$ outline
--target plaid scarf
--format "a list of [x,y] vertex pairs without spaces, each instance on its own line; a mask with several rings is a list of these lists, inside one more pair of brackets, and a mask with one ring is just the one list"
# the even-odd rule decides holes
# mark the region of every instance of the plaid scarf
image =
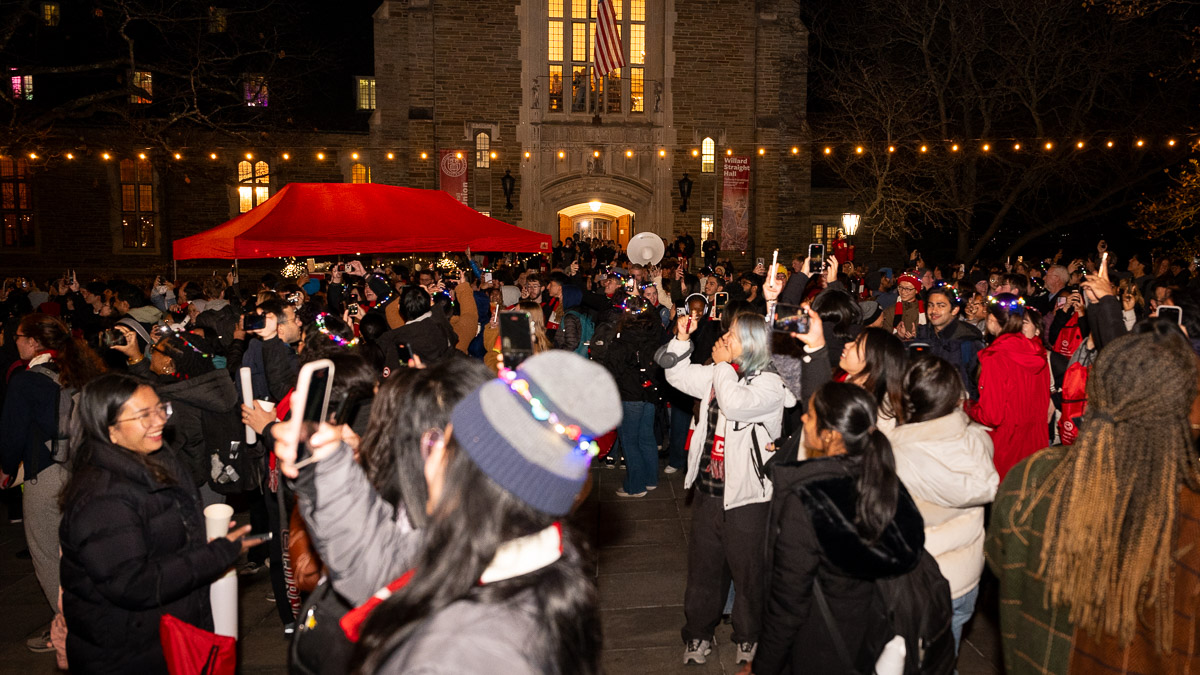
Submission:
[[698,488],[705,493],[717,497],[723,496],[725,480],[724,465],[724,438],[721,439],[721,445],[717,447],[717,425],[720,413],[719,405],[715,393],[710,396],[707,412],[708,416],[705,439],[700,462]]

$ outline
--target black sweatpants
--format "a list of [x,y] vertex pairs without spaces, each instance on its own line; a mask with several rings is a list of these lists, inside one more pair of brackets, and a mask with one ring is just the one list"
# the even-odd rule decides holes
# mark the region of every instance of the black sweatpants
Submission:
[[763,604],[766,530],[770,503],[753,504],[725,510],[722,499],[696,490],[693,506],[688,556],[688,570],[684,604],[686,622],[682,632],[683,641],[695,639],[712,640],[727,599],[730,579],[736,589],[732,617],[734,643],[757,643],[760,630]]

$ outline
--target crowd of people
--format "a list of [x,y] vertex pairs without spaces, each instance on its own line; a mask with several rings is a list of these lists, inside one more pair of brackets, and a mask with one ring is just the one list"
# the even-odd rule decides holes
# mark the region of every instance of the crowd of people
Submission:
[[[1200,553],[1191,544],[1200,521],[1200,372],[1200,282],[1195,263],[1130,251],[1123,262],[1103,242],[1066,265],[1064,255],[992,264],[926,260],[918,250],[891,266],[864,267],[840,236],[828,257],[734,266],[711,238],[699,248],[681,232],[658,264],[633,264],[612,241],[567,238],[545,259],[459,255],[430,266],[335,264],[287,280],[270,273],[241,284],[233,273],[193,279],[8,279],[1,292],[3,406],[0,417],[0,492],[12,522],[22,521],[35,574],[56,620],[27,643],[79,672],[166,672],[158,622],[165,613],[212,630],[208,586],[233,565],[244,575],[266,574],[297,672],[471,672],[598,673],[602,635],[587,548],[571,525],[571,512],[587,497],[590,470],[624,470],[619,500],[642,498],[680,470],[692,499],[681,635],[683,663],[706,663],[718,624],[727,616],[743,673],[950,672],[988,565],[999,580],[1004,661],[1007,672],[1179,672],[1196,665]],[[290,413],[300,367],[322,358],[334,363],[332,417],[304,442]],[[202,509],[218,502],[249,513],[251,523],[209,542]],[[516,316],[529,322],[529,354],[514,352],[501,319]],[[885,670],[899,637],[901,670]],[[249,370],[251,399],[242,400],[242,369]],[[265,545],[245,534],[274,532]]]

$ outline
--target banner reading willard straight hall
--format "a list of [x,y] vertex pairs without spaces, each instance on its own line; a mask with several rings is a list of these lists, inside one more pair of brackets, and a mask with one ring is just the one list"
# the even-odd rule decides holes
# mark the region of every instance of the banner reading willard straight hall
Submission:
[[745,251],[748,246],[750,203],[750,158],[742,156],[724,158],[723,171],[724,182],[722,202],[723,206],[721,226],[721,249],[727,251]]
[[466,154],[461,151],[449,150],[440,151],[439,171],[440,175],[439,186],[441,190],[448,192],[464,205],[469,205],[468,198],[468,164],[466,158]]

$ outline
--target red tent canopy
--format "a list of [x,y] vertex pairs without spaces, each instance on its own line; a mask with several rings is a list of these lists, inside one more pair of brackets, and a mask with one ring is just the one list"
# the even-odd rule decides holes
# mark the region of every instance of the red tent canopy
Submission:
[[464,205],[444,191],[408,188],[377,184],[291,183],[254,209],[212,229],[174,242],[174,257],[178,260],[206,258],[235,259],[382,252],[434,252],[463,250],[514,252],[550,252],[551,236],[537,233],[488,217]]

